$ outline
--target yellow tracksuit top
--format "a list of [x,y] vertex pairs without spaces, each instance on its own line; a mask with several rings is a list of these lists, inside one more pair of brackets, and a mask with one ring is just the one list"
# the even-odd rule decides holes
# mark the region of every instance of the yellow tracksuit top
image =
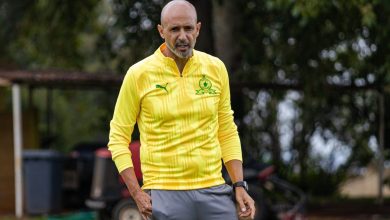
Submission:
[[226,162],[235,159],[242,161],[241,147],[236,125],[234,124],[230,101],[230,93],[228,75],[225,67],[222,61],[205,53],[194,50],[193,55],[186,64],[181,75],[174,60],[163,55],[161,50],[166,44],[162,44],[155,53],[130,67],[124,79],[119,93],[110,127],[109,141],[108,146],[119,172],[133,166],[131,159],[131,153],[128,148],[135,123],[137,123],[140,133],[141,146],[140,151],[141,167],[143,174],[143,189],[188,190],[209,187],[225,183],[221,174],[222,163],[221,158]]

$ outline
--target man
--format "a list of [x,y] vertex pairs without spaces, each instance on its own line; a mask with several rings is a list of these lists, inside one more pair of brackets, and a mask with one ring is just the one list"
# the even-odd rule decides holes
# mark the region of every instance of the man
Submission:
[[[201,219],[230,220],[238,217],[254,218],[255,210],[254,202],[247,193],[247,188],[243,180],[241,148],[236,126],[233,121],[233,113],[231,109],[228,76],[224,64],[217,58],[193,49],[201,26],[197,21],[196,11],[193,5],[183,0],[175,0],[168,3],[161,12],[161,23],[158,27],[159,34],[165,41],[154,54],[135,64],[127,72],[120,91],[111,123],[109,147],[114,161],[144,219],[177,219],[182,220]],[[141,142],[141,165],[143,173],[143,185],[141,189],[135,176],[128,147],[135,122],[138,123]],[[225,184],[221,174],[222,162],[222,158],[234,186],[232,192],[232,187]],[[237,211],[231,196],[233,192],[238,206]]]

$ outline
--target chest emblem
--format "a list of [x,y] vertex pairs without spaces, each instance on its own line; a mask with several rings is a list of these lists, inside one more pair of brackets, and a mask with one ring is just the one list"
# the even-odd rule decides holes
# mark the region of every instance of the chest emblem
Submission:
[[212,90],[212,83],[204,74],[203,76],[199,81],[199,85],[200,89],[196,90],[196,95],[211,94],[216,94],[216,92],[213,88]]
[[166,91],[167,94],[168,92],[168,91],[166,87],[167,87],[168,83],[167,82],[164,86],[159,84],[156,84],[156,88],[158,88]]

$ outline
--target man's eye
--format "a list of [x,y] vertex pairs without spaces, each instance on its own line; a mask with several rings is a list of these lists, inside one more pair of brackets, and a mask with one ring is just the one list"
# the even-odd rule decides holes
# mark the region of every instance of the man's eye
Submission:
[[172,30],[171,31],[175,32],[179,30],[179,28],[175,27],[170,29]]

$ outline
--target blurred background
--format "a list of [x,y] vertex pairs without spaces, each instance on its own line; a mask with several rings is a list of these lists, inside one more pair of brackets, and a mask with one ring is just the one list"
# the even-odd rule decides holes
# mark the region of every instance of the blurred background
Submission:
[[[390,118],[387,113],[390,106],[390,1],[380,0],[255,0],[251,1],[227,0],[191,0],[198,12],[198,18],[202,25],[196,48],[216,56],[223,60],[229,71],[232,103],[244,153],[244,161],[271,164],[276,167],[279,176],[302,189],[308,197],[307,213],[318,216],[327,215],[338,207],[344,210],[354,204],[364,208],[351,208],[357,213],[383,214],[383,210],[389,210],[390,178],[389,141]],[[1,151],[0,198],[0,213],[13,215],[14,209],[14,196],[12,116],[12,83],[20,83],[23,121],[23,148],[52,150],[67,155],[84,150],[93,151],[107,145],[109,125],[122,78],[131,65],[154,52],[162,42],[155,27],[159,22],[161,8],[169,1],[157,0],[92,0],[74,1],[52,0],[0,0],[0,147]],[[137,140],[138,132],[134,131],[133,138]]]

